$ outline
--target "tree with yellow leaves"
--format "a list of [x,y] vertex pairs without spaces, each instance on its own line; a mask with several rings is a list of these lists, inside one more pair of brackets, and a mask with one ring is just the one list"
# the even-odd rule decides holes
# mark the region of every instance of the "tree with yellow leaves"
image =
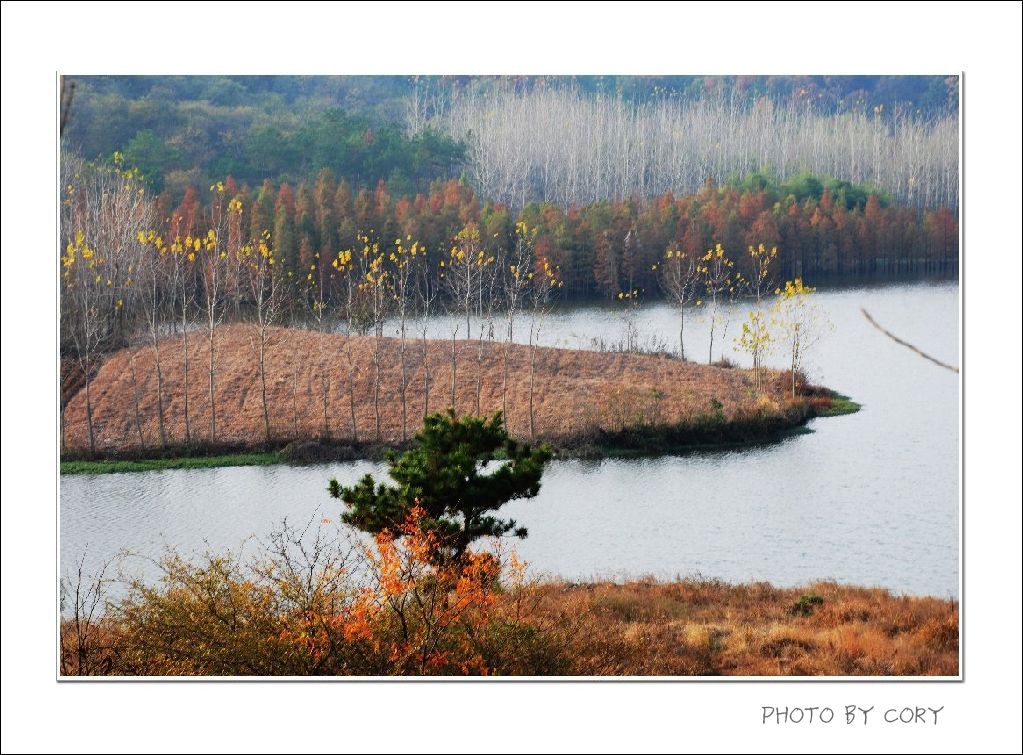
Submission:
[[416,267],[415,294],[417,325],[421,344],[423,368],[423,419],[430,415],[430,405],[431,373],[429,355],[429,343],[428,339],[431,315],[438,291],[438,287],[434,281],[425,244],[420,249],[420,253]]
[[699,271],[700,262],[697,254],[675,247],[666,250],[663,260],[654,265],[662,291],[679,308],[680,327],[679,331],[680,359],[685,362],[684,338],[685,308],[696,300],[698,284],[700,277]]
[[373,395],[375,426],[375,437],[378,442],[382,440],[382,431],[380,407],[380,385],[382,341],[384,326],[390,306],[392,293],[391,272],[386,265],[387,257],[381,250],[379,242],[366,234],[359,234],[358,239],[363,246],[356,256],[359,267],[359,288],[369,322],[372,326],[374,335],[373,364]]
[[153,225],[153,204],[146,194],[138,170],[123,167],[123,158],[115,152],[113,167],[92,165],[71,157],[64,161],[62,176],[66,196],[62,203],[61,306],[63,346],[74,356],[83,374],[90,453],[97,451],[91,392],[91,379],[100,352],[124,345],[132,317],[126,306],[126,291],[133,283],[135,272],[133,262],[139,230]]
[[482,245],[479,227],[476,223],[469,223],[454,237],[454,243],[449,252],[439,263],[439,280],[446,294],[445,301],[451,320],[451,407],[457,411],[457,337],[460,326],[460,317],[465,317],[466,339],[471,338],[471,317],[476,309],[478,300],[482,295],[482,277],[488,254]]
[[409,234],[406,239],[395,238],[395,246],[388,256],[390,264],[391,285],[398,323],[400,375],[401,425],[401,441],[407,440],[407,391],[408,379],[406,353],[407,327],[410,308],[414,306],[418,279],[418,270],[425,256],[425,247],[421,247],[418,241],[413,241]]
[[536,359],[540,336],[546,317],[549,313],[554,292],[564,286],[559,268],[551,264],[547,258],[542,257],[537,260],[535,271],[531,271],[529,281],[532,309],[529,343],[530,351],[530,368],[528,385],[529,401],[529,430],[531,439],[535,439],[536,433],[534,405],[534,387],[536,367]]
[[298,281],[304,294],[303,301],[311,317],[319,336],[317,340],[317,367],[319,375],[323,424],[322,437],[329,440],[331,434],[329,408],[329,391],[330,379],[325,346],[331,323],[330,313],[331,307],[331,284],[335,276],[320,260],[320,251],[310,254],[311,260],[303,281]]
[[171,252],[162,237],[153,230],[144,231],[140,230],[137,235],[138,249],[135,266],[135,276],[137,297],[153,351],[157,388],[157,412],[160,447],[166,447],[168,439],[166,428],[164,386],[160,337],[165,320],[174,315],[169,309],[173,295],[169,285],[170,280],[168,263]]
[[[272,429],[269,412],[269,400],[266,378],[266,368],[270,343],[270,331],[281,315],[285,300],[285,291],[289,274],[285,269],[283,262],[273,248],[270,230],[264,230],[260,237],[241,246],[235,256],[242,267],[248,286],[248,290],[255,317],[255,333],[250,342],[257,357],[260,383],[265,443],[270,444],[272,437]],[[232,206],[230,212],[237,212],[240,208]]]
[[735,342],[737,347],[751,355],[753,362],[753,379],[755,391],[763,390],[763,360],[772,347],[774,337],[770,329],[770,319],[762,304],[762,298],[771,288],[771,264],[777,256],[777,247],[766,248],[764,244],[747,247],[750,257],[752,274],[749,280],[744,282],[745,286],[753,295],[755,302],[754,308],[749,312],[741,327],[741,333]]
[[343,347],[348,367],[348,386],[349,408],[352,438],[357,443],[359,439],[355,393],[355,364],[352,346],[352,338],[357,331],[361,332],[361,319],[359,315],[359,284],[356,268],[357,257],[351,248],[339,251],[331,264],[334,271],[331,275],[340,279],[341,301],[343,312],[342,324],[345,338]]
[[804,366],[806,354],[820,339],[826,329],[830,329],[831,325],[823,313],[813,300],[813,295],[816,289],[805,285],[799,277],[792,281],[786,281],[783,288],[775,289],[774,321],[780,330],[779,339],[788,355],[792,398],[796,396],[797,374]]
[[[224,302],[227,291],[227,269],[232,260],[237,258],[237,251],[224,248],[223,240],[229,235],[224,232],[227,225],[240,222],[241,206],[233,200],[225,203],[223,183],[211,186],[212,198],[207,220],[208,229],[205,235],[187,236],[183,239],[177,238],[175,242],[188,263],[194,264],[198,271],[203,291],[203,302],[208,350],[208,393],[210,408],[210,426],[209,441],[211,445],[216,443],[216,395],[215,386],[216,364],[216,332],[225,314]],[[240,234],[232,233],[235,237],[240,238]]]
[[713,350],[716,325],[719,313],[719,302],[722,298],[735,290],[735,280],[733,276],[734,261],[728,258],[722,245],[718,243],[701,257],[698,264],[698,270],[702,278],[705,295],[709,298],[711,311],[710,318],[710,334],[708,358],[708,363],[713,363]]
[[515,227],[515,245],[510,254],[504,256],[500,265],[503,275],[504,299],[506,322],[505,345],[503,355],[502,410],[504,417],[509,418],[507,399],[509,371],[509,356],[514,337],[514,327],[516,317],[523,306],[535,262],[535,250],[538,231],[536,227],[530,228],[525,222],[519,221]]

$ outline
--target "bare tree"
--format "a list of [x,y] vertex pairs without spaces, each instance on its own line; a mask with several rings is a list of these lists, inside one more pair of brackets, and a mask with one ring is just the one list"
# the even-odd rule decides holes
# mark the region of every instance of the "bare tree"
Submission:
[[564,286],[559,277],[559,270],[545,258],[539,258],[536,271],[529,272],[532,313],[529,342],[530,352],[530,366],[528,386],[529,430],[531,439],[535,439],[536,434],[534,404],[534,383],[536,367],[536,359],[540,336],[545,319],[550,311],[553,291]]
[[356,409],[355,392],[355,365],[352,340],[356,332],[361,332],[359,282],[356,278],[356,259],[351,249],[341,250],[333,261],[332,266],[341,278],[344,337],[344,351],[348,367],[348,392],[351,427],[353,441],[358,442],[359,438]]
[[734,290],[732,271],[735,262],[728,258],[721,244],[716,244],[714,249],[709,250],[700,258],[699,269],[706,295],[710,300],[711,313],[708,364],[713,362],[713,350],[715,335],[715,328],[718,318],[719,302],[730,290]]
[[460,318],[464,317],[466,328],[466,339],[471,339],[471,317],[477,306],[480,273],[487,254],[481,244],[479,228],[475,223],[469,223],[456,236],[449,254],[440,260],[439,281],[446,294],[444,301],[451,321],[451,407],[457,412],[457,337],[460,326]]
[[226,249],[224,230],[228,214],[235,218],[241,213],[240,203],[233,199],[229,202],[225,213],[223,184],[212,187],[213,195],[209,212],[207,235],[203,237],[186,237],[183,242],[179,238],[176,243],[183,246],[186,258],[196,262],[203,290],[203,300],[208,348],[208,390],[210,406],[210,430],[209,441],[212,446],[217,440],[216,421],[217,417],[215,384],[216,366],[216,332],[225,315],[224,304],[227,292],[227,269],[229,262],[229,250],[233,259],[237,259],[237,251]]
[[429,266],[426,247],[421,247],[420,262],[416,269],[416,308],[417,320],[421,343],[423,366],[423,419],[429,415],[431,379],[428,338],[432,308],[437,295],[437,287],[433,284],[431,272]]
[[92,376],[100,354],[125,343],[133,315],[125,305],[126,289],[133,284],[132,260],[138,232],[152,224],[153,207],[145,192],[138,174],[134,169],[122,169],[121,155],[115,154],[114,167],[90,166],[76,158],[64,157],[63,174],[66,196],[61,208],[63,252],[61,256],[62,306],[62,348],[74,356],[83,375],[90,452],[96,452],[96,443],[91,390]]
[[319,374],[323,425],[322,430],[324,440],[330,438],[329,393],[330,378],[326,353],[326,341],[331,322],[330,313],[330,285],[334,277],[321,262],[320,253],[316,252],[313,256],[314,261],[306,275],[304,301],[314,324],[317,335],[317,369]]
[[283,258],[278,257],[272,246],[270,230],[265,230],[261,238],[239,248],[238,257],[245,270],[255,318],[255,335],[250,340],[257,357],[260,383],[265,443],[271,443],[272,431],[269,413],[269,400],[266,378],[266,370],[271,329],[280,317],[285,303],[284,291],[286,283]]
[[171,280],[168,262],[172,255],[162,238],[151,230],[138,232],[139,252],[136,258],[136,287],[138,300],[154,356],[154,365],[157,382],[157,410],[159,437],[161,448],[167,446],[164,387],[161,348],[161,336],[165,320],[174,315],[170,305],[174,293],[169,284]]
[[516,242],[513,251],[503,259],[501,265],[506,323],[505,344],[503,352],[502,403],[502,410],[507,421],[509,421],[507,398],[509,373],[509,356],[514,339],[514,327],[516,318],[525,302],[525,298],[535,261],[534,256],[538,228],[530,229],[525,222],[520,222],[516,224]]
[[[631,106],[618,96],[588,96],[568,86],[526,89],[497,86],[493,92],[468,91],[455,99],[433,121],[448,133],[466,141],[468,174],[481,194],[519,208],[529,201],[548,201],[563,205],[582,204],[638,196],[694,193],[710,178],[718,183],[769,166],[781,180],[808,171],[856,182],[869,182],[898,201],[917,208],[944,206],[958,208],[958,117],[923,116],[903,107],[895,111],[824,113],[796,100],[781,105],[766,97],[747,102],[733,93],[692,98],[662,98]],[[409,110],[421,119],[422,107]]]
[[109,585],[113,579],[107,576],[113,562],[109,561],[102,563],[94,574],[88,574],[85,567],[86,553],[75,562],[72,572],[65,572],[59,583],[61,620],[60,639],[60,674],[66,676],[80,676],[99,675],[109,673],[111,660],[103,643],[102,613],[106,605]]
[[406,361],[408,316],[411,307],[415,306],[417,277],[417,272],[423,253],[418,242],[414,242],[410,236],[405,240],[412,243],[408,246],[399,238],[395,240],[395,249],[388,254],[392,270],[391,275],[393,295],[398,322],[400,372],[401,426],[401,439],[403,443],[407,438],[407,390],[408,378]]
[[378,442],[382,440],[380,401],[381,360],[383,332],[391,298],[391,275],[385,266],[386,259],[385,254],[381,252],[379,242],[361,234],[359,238],[363,244],[363,248],[358,258],[360,262],[360,281],[359,286],[366,304],[369,321],[373,326],[374,344],[372,359],[373,365],[373,398],[375,422],[375,437]]
[[668,248],[665,253],[664,259],[656,265],[661,288],[664,293],[679,309],[680,326],[679,333],[680,357],[685,362],[684,336],[685,307],[695,301],[699,278],[699,266],[697,254],[680,249]]

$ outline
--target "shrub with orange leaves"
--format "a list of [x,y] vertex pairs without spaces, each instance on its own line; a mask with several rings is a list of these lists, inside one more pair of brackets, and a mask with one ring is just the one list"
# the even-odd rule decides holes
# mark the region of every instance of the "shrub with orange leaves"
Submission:
[[[163,577],[156,586],[133,581],[127,596],[111,607],[108,624],[110,639],[105,644],[110,673],[137,675],[405,675],[529,673],[521,662],[552,655],[541,649],[546,625],[535,619],[528,598],[534,586],[525,580],[523,564],[497,547],[492,551],[466,551],[457,558],[437,559],[439,534],[425,525],[426,511],[414,506],[395,532],[384,529],[370,540],[357,540],[349,530],[332,539],[321,526],[310,543],[307,531],[286,526],[270,536],[266,556],[248,565],[230,556],[209,556],[194,563],[172,553],[162,560]],[[544,662],[547,668],[561,668],[552,661]]]

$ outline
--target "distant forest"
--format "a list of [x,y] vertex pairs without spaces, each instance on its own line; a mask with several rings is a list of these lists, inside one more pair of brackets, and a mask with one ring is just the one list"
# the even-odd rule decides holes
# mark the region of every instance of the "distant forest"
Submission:
[[[885,163],[901,155],[913,171],[945,149],[957,161],[958,76],[587,76],[559,77],[241,76],[68,76],[74,90],[64,141],[87,159],[108,159],[117,150],[148,177],[155,191],[170,190],[179,201],[188,185],[202,185],[228,176],[252,183],[304,180],[326,166],[357,188],[385,179],[395,193],[410,194],[427,189],[431,180],[466,176],[483,197],[521,205],[530,200],[578,203],[696,190],[707,177],[722,183],[727,175],[772,170],[782,178],[807,171],[856,182],[871,181],[912,206],[950,205],[936,188],[931,203],[923,199],[926,188],[876,180]],[[926,143],[950,119],[954,127],[941,144]],[[555,190],[551,185],[559,174],[565,187]],[[837,139],[846,155],[835,157]],[[589,180],[592,190],[573,186]]]
[[537,255],[560,266],[568,296],[611,296],[634,289],[657,295],[653,267],[670,246],[699,253],[719,242],[738,258],[750,244],[778,245],[785,276],[953,273],[958,269],[958,78],[937,76],[625,77],[524,77],[103,76],[65,78],[65,96],[71,96],[62,147],[90,162],[136,167],[155,202],[157,229],[169,239],[205,234],[216,183],[244,208],[243,228],[254,239],[269,231],[276,251],[295,274],[358,244],[358,234],[371,234],[385,244],[410,235],[431,250],[446,251],[461,228],[478,223],[489,248],[511,249],[517,220],[538,229]]

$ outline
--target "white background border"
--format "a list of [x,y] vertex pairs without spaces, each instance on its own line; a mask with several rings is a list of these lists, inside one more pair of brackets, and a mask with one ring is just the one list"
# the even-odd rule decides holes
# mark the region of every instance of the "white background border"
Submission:
[[[2,550],[3,570],[2,746],[4,751],[338,750],[493,751],[583,750],[836,751],[1020,751],[1020,738],[1020,184],[1020,7],[1019,3],[689,4],[678,3],[568,4],[287,3],[17,4],[2,4],[2,344]],[[965,681],[961,683],[446,683],[57,684],[54,680],[56,296],[53,283],[56,72],[87,73],[791,73],[965,74],[964,266],[965,328]],[[846,704],[944,707],[938,726],[765,726],[760,723],[760,705],[829,705],[839,710]]]

